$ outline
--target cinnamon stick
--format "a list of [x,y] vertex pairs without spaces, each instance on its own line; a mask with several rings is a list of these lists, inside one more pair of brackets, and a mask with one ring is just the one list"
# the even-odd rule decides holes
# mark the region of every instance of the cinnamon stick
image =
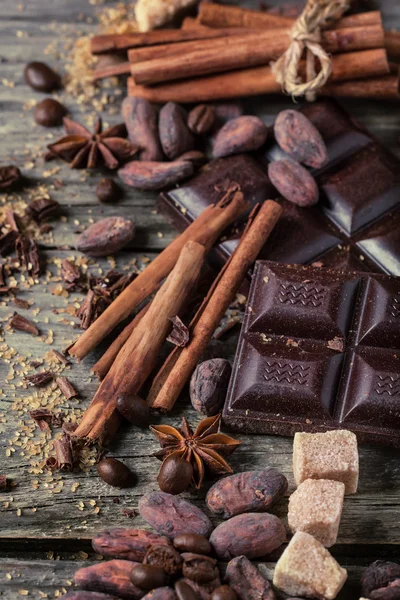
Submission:
[[130,73],[130,62],[126,61],[117,65],[111,65],[104,67],[95,69],[92,77],[93,81],[104,79],[108,77],[116,76],[125,75]]
[[114,421],[115,417],[117,400],[120,395],[132,396],[138,393],[153,369],[159,353],[171,327],[170,319],[179,314],[183,304],[189,296],[198,280],[200,272],[206,253],[206,248],[197,242],[189,241],[183,247],[175,266],[155,296],[147,312],[135,328],[118,354],[116,359],[107,375],[98,389],[90,405],[84,414],[80,423],[74,433],[74,437],[84,437],[88,440],[102,442],[108,429],[108,423]]
[[181,30],[190,30],[198,28],[205,28],[208,26],[200,24],[196,18],[192,17],[185,17],[182,22],[181,25]]
[[381,100],[397,100],[400,98],[399,87],[399,76],[396,74],[390,74],[385,76],[360,80],[356,80],[341,82],[331,83],[325,86],[321,91],[321,95],[328,95],[336,97],[361,98],[365,98]]
[[228,197],[222,198],[218,204],[209,207],[179,236],[165,249],[142,271],[68,350],[69,354],[81,360],[92,350],[122,321],[126,318],[151,294],[157,289],[161,282],[169,273],[175,264],[180,253],[187,241],[192,240],[203,244],[209,250],[225,229],[236,220],[248,207],[242,196],[239,192]]
[[233,300],[248,270],[256,259],[282,212],[282,207],[274,201],[266,201],[262,206],[258,206],[250,218],[249,222],[237,248],[220,274],[215,285],[195,316],[190,327],[190,342],[183,348],[178,347],[174,349],[167,359],[154,381],[147,400],[151,407],[164,411],[170,411],[201,357],[214,332],[218,326],[229,305]]
[[[145,98],[152,102],[158,102],[162,103],[170,101],[181,103],[195,103],[249,96],[280,93],[282,88],[276,81],[269,67],[257,67],[246,69],[169,83],[152,87],[137,85],[132,78],[128,78],[128,95]],[[376,49],[333,56],[332,61],[333,70],[330,81],[365,79],[369,77],[378,77],[389,74],[389,66],[385,50],[381,49]]]
[[[200,5],[197,19],[198,23],[212,28],[231,27],[253,27],[269,29],[278,29],[284,27],[290,28],[294,23],[296,19],[274,15],[264,11],[257,11],[230,5],[226,5],[203,2]],[[335,27],[362,27],[379,24],[382,22],[380,11],[368,11],[370,12],[360,13],[344,17],[332,25]]]
[[400,31],[385,31],[385,46],[390,60],[399,61],[400,59]]
[[99,360],[95,364],[92,368],[92,372],[96,374],[101,381],[108,372],[115,360],[119,352],[135,328],[147,312],[150,306],[149,302],[134,318],[122,331]]
[[[152,58],[131,64],[131,73],[137,84],[150,85],[182,79],[262,65],[267,65],[272,61],[278,59],[290,45],[291,38],[289,29],[280,29],[272,31],[260,31],[230,36],[214,40],[200,40],[183,44],[180,51],[176,51],[175,45],[165,51],[146,54]],[[322,32],[322,44],[325,50],[330,53],[357,51],[367,49],[382,48],[384,44],[384,34],[382,26],[375,25],[370,27],[349,29],[338,29]],[[129,60],[134,59],[134,53],[130,53]],[[350,53],[344,60],[351,60]],[[336,67],[333,63],[333,73]]]

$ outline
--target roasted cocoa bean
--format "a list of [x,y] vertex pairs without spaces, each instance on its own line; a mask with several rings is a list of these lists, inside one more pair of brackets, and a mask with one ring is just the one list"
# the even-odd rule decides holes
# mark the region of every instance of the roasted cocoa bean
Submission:
[[161,587],[151,591],[144,596],[142,600],[176,600],[176,595],[173,589],[169,587]]
[[304,207],[310,206],[316,204],[319,198],[319,191],[315,180],[311,174],[301,165],[297,162],[291,159],[283,159],[269,163],[268,168],[268,174],[272,183],[281,195],[289,201],[299,206]]
[[361,583],[363,595],[367,598],[370,598],[370,593],[376,589],[386,587],[390,583],[400,577],[400,564],[388,561],[378,560],[368,566],[364,571],[361,578]]
[[195,591],[200,600],[210,600],[210,595],[215,589],[221,585],[221,581],[219,575],[217,578],[210,582],[202,584],[196,582],[187,578],[183,580],[190,586],[193,591]]
[[207,416],[212,416],[217,414],[223,406],[227,391],[231,374],[231,367],[230,362],[224,359],[217,358],[204,361],[197,366],[190,380],[190,396],[193,407],[199,412]]
[[161,492],[154,491],[146,494],[139,500],[139,512],[143,519],[162,535],[172,538],[183,533],[193,533],[203,535],[208,537],[213,529],[212,523],[209,519],[200,509],[181,498]]
[[204,584],[214,580],[219,576],[219,573],[216,560],[206,555],[190,553],[182,553],[183,562],[182,571],[184,577],[201,584]]
[[276,469],[272,468],[267,468],[261,471],[252,471],[244,472],[227,477],[216,482],[210,489],[207,495],[206,500],[207,506],[212,512],[225,519],[227,519],[239,514],[249,512],[266,512],[284,495],[288,487],[287,478]]
[[400,600],[400,578],[390,583],[388,586],[374,590],[370,595],[370,600]]
[[220,129],[215,139],[213,150],[213,154],[215,158],[223,157],[238,153],[254,151],[260,148],[265,142],[267,138],[267,129],[264,123],[258,117],[246,115],[229,121]]
[[211,595],[211,600],[238,600],[238,597],[236,593],[230,586],[225,585],[217,587]]
[[228,563],[226,571],[226,577],[230,585],[239,597],[239,600],[275,600],[275,595],[270,584],[262,575],[255,565],[250,562],[244,555],[233,559]]
[[149,406],[146,401],[138,396],[121,395],[117,399],[117,408],[124,418],[125,418],[132,424],[139,427],[145,428],[149,427],[151,414]]
[[274,130],[275,138],[282,150],[295,160],[308,166],[318,168],[323,166],[328,160],[327,148],[320,133],[310,120],[303,114],[296,110],[289,109],[280,112],[277,117],[274,124]]
[[52,98],[46,98],[39,103],[35,108],[34,113],[34,119],[36,123],[42,126],[47,127],[53,127],[61,125],[63,121],[63,117],[67,114],[67,110],[61,103],[56,100]]
[[86,590],[102,592],[114,594],[118,597],[130,600],[140,599],[144,595],[143,591],[133,584],[130,579],[131,570],[137,563],[124,560],[110,560],[112,561],[103,562],[87,567],[82,568],[77,571],[74,576],[74,581],[76,585]]
[[168,456],[163,462],[158,475],[157,481],[161,491],[175,495],[179,494],[186,490],[190,485],[193,475],[193,467],[189,462],[178,456]]
[[210,554],[212,550],[210,542],[205,537],[201,535],[191,534],[182,534],[175,537],[173,541],[173,544],[175,548],[182,552],[191,552],[197,554]]
[[195,169],[199,168],[204,165],[208,161],[207,156],[202,152],[197,150],[193,150],[185,153],[181,155],[176,159],[179,161],[190,161]]
[[126,559],[132,561],[142,562],[145,558],[147,551],[155,544],[157,548],[161,546],[170,546],[170,542],[167,538],[151,532],[134,528],[113,528],[104,530],[92,539],[92,544],[94,551],[106,557],[112,557]]
[[163,161],[163,156],[158,134],[158,111],[156,107],[144,99],[133,97],[126,97],[122,103],[121,109],[121,113],[124,119],[128,133],[128,137],[131,143],[141,149],[139,155],[139,160],[146,161]]
[[218,558],[222,560],[229,560],[233,557],[243,555],[249,558],[255,558],[267,555],[280,546],[286,540],[286,534],[284,526],[278,517],[270,514],[248,513],[233,517],[227,521],[220,524],[212,533],[210,538],[210,542]]
[[78,239],[77,246],[78,250],[92,256],[99,257],[110,255],[115,253],[131,242],[135,234],[135,226],[133,221],[119,217],[107,217],[95,223],[82,232]]
[[50,92],[61,87],[61,77],[50,67],[46,63],[40,62],[31,62],[26,65],[24,71],[24,77],[25,83],[35,90],[43,92]]
[[184,108],[173,102],[169,102],[164,105],[160,111],[159,120],[159,135],[162,148],[165,155],[172,161],[182,154],[193,149],[195,144],[194,138],[187,125],[188,116]]
[[144,564],[139,564],[134,566],[130,574],[131,582],[140,589],[149,590],[165,586],[166,582],[166,574],[162,568],[154,565]]
[[105,594],[98,592],[93,592],[82,590],[75,590],[77,591],[72,591],[63,596],[63,600],[118,600],[116,596],[108,595],[110,594]]
[[102,178],[99,182],[96,188],[96,195],[100,202],[105,203],[114,203],[118,201],[122,196],[122,190],[120,186],[113,180],[109,178]]
[[199,596],[191,587],[186,581],[180,580],[175,585],[175,592],[178,600],[199,600]]
[[100,477],[108,484],[114,487],[124,488],[133,486],[136,482],[136,477],[132,472],[125,464],[118,460],[113,458],[103,458],[97,465],[97,470]]
[[200,104],[193,108],[190,112],[188,116],[188,126],[191,131],[196,134],[200,135],[205,134],[209,132],[213,126],[215,121],[215,111],[213,107],[209,105],[204,104]]
[[133,188],[145,190],[159,190],[171,186],[192,175],[194,171],[192,162],[184,160],[177,160],[172,162],[159,162],[135,161],[128,163],[118,170],[118,174],[122,181]]
[[157,566],[161,568],[169,575],[177,575],[182,570],[183,559],[178,551],[170,546],[164,545],[154,545],[149,548],[144,559],[143,563]]

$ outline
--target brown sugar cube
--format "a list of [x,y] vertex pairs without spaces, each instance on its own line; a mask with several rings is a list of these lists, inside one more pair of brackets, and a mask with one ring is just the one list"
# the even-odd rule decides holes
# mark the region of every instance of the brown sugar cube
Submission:
[[294,533],[300,531],[311,534],[325,546],[329,547],[335,544],[337,537],[343,505],[345,489],[345,485],[341,482],[323,479],[320,480],[306,479],[290,497],[289,502],[288,521],[290,530]]
[[293,451],[293,468],[296,484],[299,485],[307,479],[327,479],[344,482],[345,486],[345,495],[357,492],[359,466],[356,434],[346,430],[338,430],[321,433],[296,433],[294,438]]
[[341,567],[324,546],[312,536],[304,532],[297,532],[294,536],[278,561],[276,565],[273,580],[275,586],[289,595],[331,600],[335,599],[347,578],[347,571]]

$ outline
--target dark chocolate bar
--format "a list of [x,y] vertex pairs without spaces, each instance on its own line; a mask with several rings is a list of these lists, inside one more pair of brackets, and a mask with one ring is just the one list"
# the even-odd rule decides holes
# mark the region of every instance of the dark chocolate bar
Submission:
[[339,428],[353,430],[362,441],[376,441],[400,447],[400,278],[359,272],[280,264],[258,260],[255,268],[223,416],[224,421],[233,429],[251,433],[265,433],[292,435],[298,431],[316,432]]
[[[301,109],[318,127],[327,145],[329,159],[324,168],[314,173],[320,186],[321,200],[315,207],[301,208],[281,199],[284,209],[284,213],[258,258],[288,263],[309,264],[320,262],[329,264],[333,257],[343,257],[337,262],[342,266],[362,266],[364,270],[400,276],[400,228],[392,225],[400,220],[400,161],[387,151],[359,126],[332,100],[326,99],[306,106]],[[258,201],[277,197],[277,193],[268,178],[264,160],[278,158],[282,153],[273,141],[260,161],[248,155],[239,155],[213,161],[204,167],[193,179],[181,186],[161,195],[158,204],[160,210],[179,230],[183,230],[209,204],[217,202],[228,185],[233,181],[239,183],[246,198],[253,205]],[[216,249],[214,257],[219,265],[226,261],[237,245],[241,232],[240,227],[228,232]]]

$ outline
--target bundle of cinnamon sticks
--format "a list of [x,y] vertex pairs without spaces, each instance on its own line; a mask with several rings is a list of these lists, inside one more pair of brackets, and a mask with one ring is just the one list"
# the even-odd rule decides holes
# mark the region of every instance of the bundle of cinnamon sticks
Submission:
[[[193,103],[263,94],[277,93],[281,91],[269,65],[281,56],[290,44],[293,20],[266,12],[202,2],[196,19],[186,18],[178,31],[169,29],[137,34],[94,36],[91,43],[92,53],[107,61],[107,65],[96,69],[93,78],[98,79],[112,75],[128,74],[128,93],[155,102]],[[398,67],[388,60],[400,60],[400,32],[384,32],[380,11],[372,11],[344,17],[322,33],[322,47],[332,55],[332,72],[328,85],[323,88],[322,93],[339,96],[386,98],[397,98],[399,94]]]

